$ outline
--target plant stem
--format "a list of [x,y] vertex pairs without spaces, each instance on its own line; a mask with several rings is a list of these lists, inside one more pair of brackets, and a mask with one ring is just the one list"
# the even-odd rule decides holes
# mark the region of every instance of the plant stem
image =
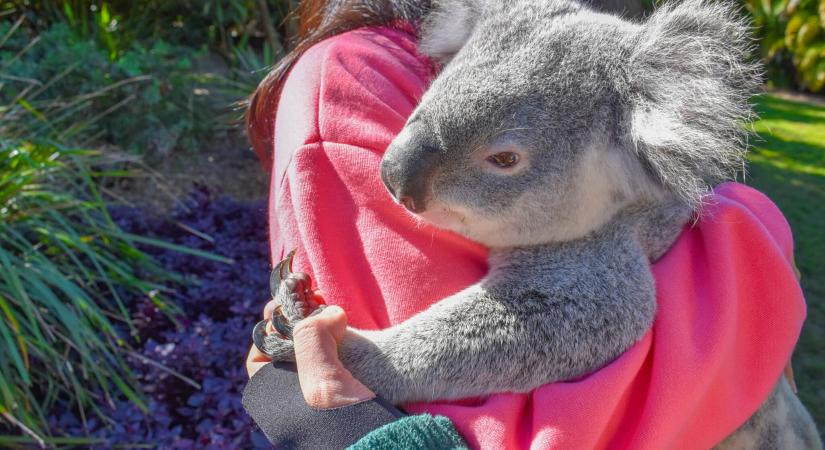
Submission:
[[273,56],[277,57],[284,54],[284,48],[281,42],[278,34],[273,25],[271,15],[270,15],[266,0],[257,0],[257,4],[263,25],[267,40],[273,52]]

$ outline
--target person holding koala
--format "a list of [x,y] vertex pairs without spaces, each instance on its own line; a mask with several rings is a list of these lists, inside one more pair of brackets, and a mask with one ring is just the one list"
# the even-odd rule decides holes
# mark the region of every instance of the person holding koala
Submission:
[[[691,0],[657,10],[645,23],[632,23],[571,1],[519,0],[506,4],[477,0],[443,0],[435,2],[321,2],[302,12],[304,39],[261,86],[250,104],[249,129],[254,146],[272,171],[271,230],[273,255],[279,260],[294,247],[296,267],[311,275],[294,275],[275,286],[280,307],[294,328],[294,340],[268,336],[266,352],[281,361],[297,360],[297,375],[251,350],[245,405],[272,441],[287,447],[344,447],[379,424],[392,422],[404,410],[447,417],[471,446],[485,448],[752,448],[792,443],[801,448],[819,448],[811,420],[780,375],[790,356],[804,317],[804,300],[794,276],[790,230],[775,206],[757,191],[730,182],[718,186],[744,159],[740,125],[750,112],[747,101],[759,77],[745,61],[745,29],[728,6]],[[417,439],[446,439],[450,446],[460,445],[444,419],[420,419]],[[311,311],[320,301],[309,287],[314,282],[329,307]]]

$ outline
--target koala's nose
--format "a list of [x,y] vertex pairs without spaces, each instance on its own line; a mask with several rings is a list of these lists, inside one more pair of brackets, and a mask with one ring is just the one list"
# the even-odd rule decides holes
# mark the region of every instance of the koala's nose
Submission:
[[385,159],[381,165],[381,176],[385,186],[395,200],[412,213],[419,213],[424,211],[426,199],[426,188],[423,181],[407,181],[401,178],[410,175],[404,173],[402,169]]
[[392,169],[388,163],[386,156],[381,163],[381,169],[380,171],[382,180],[386,188],[393,197],[393,198],[397,200],[396,189],[394,181],[392,175]]
[[430,192],[431,178],[439,163],[440,148],[423,128],[414,124],[408,124],[390,145],[381,163],[381,178],[388,190],[397,201],[410,211],[414,213],[422,213],[426,208],[426,203]]

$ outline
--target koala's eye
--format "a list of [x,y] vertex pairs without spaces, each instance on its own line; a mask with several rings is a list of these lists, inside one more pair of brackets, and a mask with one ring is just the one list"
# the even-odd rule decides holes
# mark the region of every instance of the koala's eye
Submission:
[[487,159],[489,162],[501,168],[507,168],[512,167],[519,162],[519,155],[513,152],[501,152],[490,156]]

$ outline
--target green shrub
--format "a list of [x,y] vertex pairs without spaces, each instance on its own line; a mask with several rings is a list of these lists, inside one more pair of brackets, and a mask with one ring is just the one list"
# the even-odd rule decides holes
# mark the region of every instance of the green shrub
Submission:
[[812,92],[822,92],[825,88],[825,0],[746,0],[746,6],[753,18],[762,57],[768,66],[769,83],[782,87],[796,87],[806,89]]
[[[139,2],[120,0],[97,2],[86,0],[40,1],[31,0],[24,2],[0,2],[0,102],[17,110],[10,113],[18,120],[17,135],[51,133],[61,142],[82,146],[112,146],[142,155],[154,156],[163,155],[173,149],[197,149],[212,142],[238,121],[240,105],[266,73],[260,70],[282,55],[289,0],[190,0],[183,2],[152,0]],[[251,62],[262,64],[251,68]]]
[[272,52],[279,53],[284,46],[291,22],[287,20],[289,9],[297,5],[297,0],[193,0],[179,1],[157,0],[115,0],[103,1],[81,0],[29,0],[25,2],[14,2],[0,3],[0,14],[10,17],[23,15],[35,29],[42,31],[57,23],[68,24],[76,38],[95,38],[107,49],[114,59],[119,52],[128,50],[134,42],[151,42],[162,40],[193,48],[207,47],[234,62],[234,50],[253,41],[269,47]]
[[[19,134],[31,133],[38,136],[48,133],[60,141],[82,146],[102,143],[143,154],[163,154],[174,148],[194,148],[213,137],[217,129],[214,117],[220,113],[226,100],[216,101],[210,97],[210,86],[217,78],[194,72],[192,60],[200,55],[187,48],[157,41],[149,48],[134,43],[128,50],[120,52],[114,60],[92,39],[77,39],[67,24],[55,24],[35,37],[26,29],[16,31],[0,48],[0,60],[7,61],[0,68],[0,103],[9,105],[8,116],[14,116],[19,122],[15,130]],[[12,24],[0,22],[0,36],[7,34]]]
[[[159,268],[153,260],[137,248],[138,244],[162,247],[224,262],[228,260],[203,252],[123,232],[111,219],[97,187],[97,177],[114,175],[98,169],[102,156],[94,151],[70,149],[44,140],[23,141],[0,138],[0,418],[39,440],[48,435],[45,417],[55,401],[68,399],[76,404],[83,418],[93,415],[103,417],[113,398],[124,396],[143,408],[142,393],[125,361],[130,353],[134,335],[130,316],[121,299],[128,295],[146,296],[162,311],[173,314],[177,308],[164,300],[165,284],[176,282],[177,277]],[[4,135],[4,117],[0,112],[0,136]],[[0,447],[6,448],[4,437],[0,435]]]

